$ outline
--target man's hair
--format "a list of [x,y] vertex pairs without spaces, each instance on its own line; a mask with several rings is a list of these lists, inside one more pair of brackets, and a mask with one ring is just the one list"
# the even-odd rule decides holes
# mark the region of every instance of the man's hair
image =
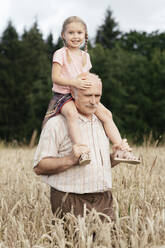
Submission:
[[[87,77],[87,79],[93,83],[97,84],[102,85],[102,82],[98,75],[97,75],[93,73],[85,73],[85,74]],[[83,75],[81,76],[85,75],[83,74],[84,73],[80,74],[80,76]]]

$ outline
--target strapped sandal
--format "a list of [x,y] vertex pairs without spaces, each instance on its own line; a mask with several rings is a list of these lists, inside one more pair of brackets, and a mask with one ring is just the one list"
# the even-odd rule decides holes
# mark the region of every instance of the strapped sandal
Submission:
[[90,158],[90,154],[88,153],[85,153],[81,154],[81,155],[79,159],[79,165],[82,165],[80,166],[90,164],[91,160]]
[[127,163],[132,164],[140,164],[141,162],[140,158],[136,158],[133,154],[132,152],[120,150],[121,149],[117,149],[114,156],[114,161],[119,162]]

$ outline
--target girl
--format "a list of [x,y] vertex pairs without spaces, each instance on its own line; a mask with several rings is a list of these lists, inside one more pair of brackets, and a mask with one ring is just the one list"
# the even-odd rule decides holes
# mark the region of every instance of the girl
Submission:
[[[64,43],[64,47],[56,51],[53,56],[52,76],[53,86],[52,91],[54,92],[54,96],[49,105],[44,121],[44,124],[50,117],[54,116],[60,112],[64,115],[67,121],[69,133],[73,144],[82,144],[82,138],[81,134],[79,130],[78,121],[78,113],[71,95],[70,93],[71,87],[75,87],[79,89],[86,89],[90,87],[92,83],[87,78],[85,75],[80,77],[79,75],[83,73],[88,73],[92,67],[91,64],[89,55],[87,52],[87,42],[88,40],[87,27],[83,20],[76,16],[73,16],[66,19],[63,24],[61,35]],[[133,155],[129,149],[124,149],[122,152],[122,147],[127,147],[128,148],[126,140],[122,140],[119,132],[114,122],[113,121],[111,112],[107,109],[100,103],[97,109],[96,115],[100,120],[103,124],[106,133],[109,138],[114,145],[116,152],[116,160],[125,162],[134,163],[140,163]],[[85,152],[80,156],[79,164],[86,164],[90,163],[90,158],[89,153]],[[80,47],[85,41],[85,51],[81,50]]]

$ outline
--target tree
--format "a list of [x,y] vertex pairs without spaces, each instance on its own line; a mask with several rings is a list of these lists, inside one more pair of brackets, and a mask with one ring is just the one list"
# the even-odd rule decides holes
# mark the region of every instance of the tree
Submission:
[[164,126],[165,120],[165,79],[164,81],[165,75],[165,51],[161,52],[161,49],[156,49],[152,55],[152,57],[150,63],[150,70],[148,76],[148,80],[150,84],[150,88],[149,92],[151,100],[151,110],[149,114],[149,120],[150,125],[152,128],[152,132],[155,139],[160,139],[160,135],[162,137],[165,132],[165,124]]
[[23,70],[23,76],[22,81],[26,86],[24,91],[25,93],[25,99],[26,119],[24,127],[24,131],[26,132],[26,137],[30,138],[31,135],[34,129],[40,130],[41,124],[50,98],[52,85],[51,78],[51,66],[47,54],[47,47],[38,28],[37,22],[32,27],[29,31],[24,33],[22,39],[22,44],[24,48],[23,52],[22,61],[24,65]]
[[50,97],[52,84],[51,81],[51,67],[47,55],[47,48],[40,32],[39,31],[36,22],[29,31],[25,30],[23,36],[19,38],[16,31],[10,22],[2,36],[0,47],[0,102],[1,106],[0,119],[0,137],[8,141],[15,139],[21,141],[24,139],[29,140],[34,129],[40,130],[41,125]]
[[142,142],[144,134],[148,134],[151,130],[152,125],[149,120],[152,104],[152,100],[150,96],[150,86],[148,78],[149,67],[149,63],[146,57],[141,55],[125,51],[118,46],[112,49],[104,49],[101,45],[97,45],[91,53],[92,62],[93,66],[93,71],[101,77],[103,84],[103,93],[101,101],[108,108],[112,111],[114,119],[122,134],[132,138],[137,142]]
[[16,138],[16,134],[18,130],[18,126],[20,126],[22,122],[19,114],[22,110],[22,101],[21,103],[22,98],[21,89],[21,69],[20,64],[21,48],[21,44],[17,32],[10,21],[2,35],[0,47],[0,104],[1,108],[0,117],[0,137],[3,139],[9,140],[10,137]]
[[[53,54],[57,48],[57,45],[53,43],[53,37],[52,33],[50,33],[47,38],[46,41],[47,50],[48,58],[50,62],[51,65],[52,63]],[[59,41],[59,46],[62,44],[60,42],[62,41]]]
[[154,50],[159,48],[162,52],[165,48],[165,33],[158,33],[158,31],[157,31],[150,33],[133,31],[129,31],[131,32],[123,34],[122,35],[120,39],[120,45],[124,50],[135,52],[145,56],[149,59],[151,59],[152,55],[154,52]]
[[121,34],[121,33],[118,28],[118,24],[114,19],[112,15],[112,12],[109,8],[106,13],[105,20],[104,19],[104,24],[101,25],[98,30],[96,36],[95,43],[99,43],[100,44],[105,48],[107,48],[112,49],[115,45],[116,42],[119,38]]

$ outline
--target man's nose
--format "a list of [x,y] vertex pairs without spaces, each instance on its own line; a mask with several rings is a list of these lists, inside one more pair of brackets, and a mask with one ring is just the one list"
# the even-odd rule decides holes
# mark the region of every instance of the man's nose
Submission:
[[95,96],[91,96],[90,101],[90,103],[94,105],[95,103],[96,105],[96,100]]

